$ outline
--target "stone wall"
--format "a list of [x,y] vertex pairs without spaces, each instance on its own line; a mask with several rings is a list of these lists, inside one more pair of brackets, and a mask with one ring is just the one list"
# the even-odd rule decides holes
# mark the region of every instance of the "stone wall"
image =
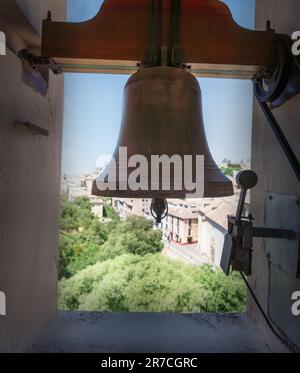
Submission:
[[[30,343],[36,333],[56,309],[57,290],[59,197],[63,102],[63,77],[50,74],[50,87],[46,98],[42,96],[23,83],[21,60],[8,49],[6,56],[0,56],[0,210],[0,290],[6,294],[7,317],[0,317],[0,351],[20,351]],[[17,2],[33,26],[40,32],[42,20],[47,16],[47,10],[51,10],[56,20],[65,20],[65,0],[18,0]],[[15,121],[32,123],[49,131],[49,137],[36,136],[16,128]]]
[[[252,206],[252,212],[255,218],[255,224],[262,227],[265,223],[266,205],[268,192],[289,195],[300,195],[300,186],[280,146],[267,123],[255,99],[253,125],[252,150],[252,169],[259,174],[259,184],[251,194]],[[296,30],[300,30],[300,0],[256,0],[256,28],[262,30],[266,28],[267,20],[271,20],[271,26],[279,33],[285,33],[290,35]],[[266,255],[266,240],[255,239],[253,274],[251,278],[251,283],[260,301],[267,313],[270,297],[270,291],[269,282],[270,278],[269,265]],[[300,159],[300,149],[299,145],[300,133],[299,119],[300,115],[300,94],[278,109],[273,111],[296,154]],[[271,344],[280,348],[251,298],[250,297],[248,311],[251,317],[265,335]],[[281,299],[277,298],[277,306],[279,307],[290,298],[291,294],[283,292]],[[294,328],[300,332],[300,318],[294,318]],[[292,282],[282,270],[280,274],[282,281]],[[283,256],[286,249],[284,240],[282,244]],[[284,312],[281,316],[282,320],[288,316]],[[300,290],[300,281],[298,281],[299,289],[294,290]],[[289,217],[285,217],[286,222]]]

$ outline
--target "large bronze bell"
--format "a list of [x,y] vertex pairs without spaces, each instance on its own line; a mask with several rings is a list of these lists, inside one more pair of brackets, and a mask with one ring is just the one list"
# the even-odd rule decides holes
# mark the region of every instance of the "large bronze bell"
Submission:
[[[208,146],[203,123],[201,91],[198,81],[193,75],[183,69],[164,66],[142,69],[129,78],[125,88],[123,119],[119,138],[114,157],[118,171],[125,167],[119,160],[119,149],[127,147],[128,157],[138,154],[144,155],[147,159],[151,169],[151,155],[167,155],[171,157],[176,154],[181,156],[192,155],[195,163],[197,155],[204,155],[204,190],[203,197],[216,197],[229,196],[233,194],[233,186],[231,181],[220,171],[212,157]],[[98,179],[94,181],[92,193],[101,196],[131,198],[151,198],[155,199],[176,198],[184,198],[192,192],[183,188],[175,191],[172,181],[170,190],[165,190],[161,184],[157,190],[151,190],[150,181],[148,190],[138,190],[134,191],[120,186],[117,172],[116,178],[117,184],[117,190],[100,191],[96,184]],[[196,167],[194,163],[193,168],[193,175]],[[171,171],[171,179],[175,173]],[[128,174],[132,171],[129,167]]]

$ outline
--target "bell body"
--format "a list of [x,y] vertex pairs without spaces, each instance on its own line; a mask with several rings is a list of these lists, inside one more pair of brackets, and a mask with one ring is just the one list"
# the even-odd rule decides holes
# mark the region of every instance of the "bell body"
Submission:
[[[134,198],[185,198],[194,192],[186,189],[184,185],[179,189],[174,187],[174,181],[175,169],[170,171],[170,187],[167,191],[162,182],[162,173],[157,187],[153,191],[151,181],[151,160],[153,155],[160,156],[166,155],[170,158],[175,155],[179,155],[183,161],[185,156],[192,156],[193,161],[192,166],[193,181],[195,181],[197,156],[204,156],[204,164],[203,197],[216,197],[229,196],[233,194],[233,187],[231,182],[218,168],[209,150],[203,122],[201,90],[197,79],[191,74],[182,69],[169,67],[155,67],[143,69],[130,77],[125,87],[124,98],[124,108],[122,124],[118,143],[114,155],[117,171],[116,176],[117,190],[99,190],[98,185],[99,179],[95,180],[92,193],[96,195],[113,197]],[[134,170],[119,160],[119,148],[127,148],[128,158],[137,155],[143,155],[148,161],[149,173],[148,190],[132,190],[121,185],[119,175],[125,166],[128,175]],[[182,170],[182,178],[184,178],[184,170]]]

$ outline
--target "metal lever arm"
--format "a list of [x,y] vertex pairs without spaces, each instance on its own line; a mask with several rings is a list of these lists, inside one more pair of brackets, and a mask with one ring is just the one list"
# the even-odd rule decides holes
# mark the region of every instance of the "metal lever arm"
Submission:
[[253,220],[252,216],[247,217],[243,217],[245,202],[248,190],[253,188],[257,185],[258,179],[257,175],[252,171],[242,171],[237,176],[237,183],[241,189],[240,197],[237,210],[235,217],[229,216],[228,219],[228,234],[226,235],[221,262],[221,267],[228,276],[230,269],[230,265],[235,270],[244,272],[246,275],[251,275],[253,238],[255,237],[292,240],[297,238],[297,234],[293,230],[285,229],[253,227]]
[[235,221],[237,222],[235,223],[240,223],[241,221],[244,209],[245,202],[247,194],[247,191],[253,188],[257,185],[258,181],[258,178],[255,172],[251,171],[242,171],[237,175],[236,180],[238,185],[241,189],[241,192],[238,205]]

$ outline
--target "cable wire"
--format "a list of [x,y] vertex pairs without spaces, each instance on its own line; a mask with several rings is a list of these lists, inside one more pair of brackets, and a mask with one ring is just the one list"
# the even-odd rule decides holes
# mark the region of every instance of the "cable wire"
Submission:
[[281,342],[284,345],[291,351],[295,353],[299,353],[300,352],[298,348],[287,339],[281,336],[275,329],[260,303],[255,294],[246,277],[242,271],[239,272],[249,291],[262,315],[270,329],[273,333]]

